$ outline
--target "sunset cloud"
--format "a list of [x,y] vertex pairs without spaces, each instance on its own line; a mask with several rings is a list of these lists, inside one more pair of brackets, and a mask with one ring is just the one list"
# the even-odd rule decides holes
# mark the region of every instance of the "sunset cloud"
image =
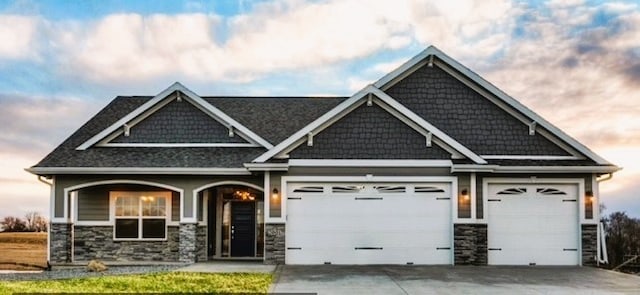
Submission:
[[419,0],[387,1],[330,0],[321,1],[283,0],[234,3],[169,2],[177,11],[163,11],[152,5],[145,9],[104,5],[89,12],[66,11],[63,7],[37,8],[45,3],[32,2],[26,10],[20,5],[0,8],[0,94],[0,160],[7,163],[0,172],[0,184],[8,189],[8,197],[47,203],[46,188],[21,169],[34,164],[116,95],[154,95],[174,81],[181,81],[201,94],[274,95],[299,95],[323,93],[349,95],[381,77],[429,45],[435,45],[606,158],[626,168],[601,186],[611,210],[631,208],[640,216],[640,206],[624,207],[634,201],[632,192],[640,187],[640,137],[640,4],[625,1],[600,3],[586,0],[523,1]]

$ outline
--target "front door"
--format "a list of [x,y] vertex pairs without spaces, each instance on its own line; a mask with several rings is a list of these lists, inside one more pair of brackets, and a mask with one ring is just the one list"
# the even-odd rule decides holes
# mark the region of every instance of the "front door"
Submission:
[[242,257],[255,256],[255,202],[231,202],[231,257]]

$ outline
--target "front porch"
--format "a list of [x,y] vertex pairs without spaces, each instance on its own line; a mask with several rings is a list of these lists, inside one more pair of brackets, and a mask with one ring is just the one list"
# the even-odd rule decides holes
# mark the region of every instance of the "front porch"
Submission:
[[190,263],[214,260],[245,260],[262,261],[264,256],[264,196],[262,186],[257,184],[263,183],[263,177],[133,177],[126,179],[81,179],[69,177],[55,179],[52,191],[52,215],[48,259],[53,265],[70,264],[83,264],[93,259],[97,259],[112,263]]

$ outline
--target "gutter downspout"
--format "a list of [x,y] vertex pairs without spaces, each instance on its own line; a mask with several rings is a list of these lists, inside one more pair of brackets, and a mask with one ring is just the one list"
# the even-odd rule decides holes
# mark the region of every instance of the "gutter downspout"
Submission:
[[[51,255],[50,251],[51,247],[51,224],[49,221],[49,224],[47,224],[47,270],[50,270],[50,264],[51,258],[50,260]],[[51,191],[51,194],[54,194],[54,190],[53,183],[48,181],[40,175],[38,175],[37,180],[40,182],[45,184],[49,186]],[[55,204],[50,204],[50,209],[53,205]],[[51,220],[51,218],[54,216],[50,216],[50,221]]]
[[[608,256],[606,244],[606,236],[604,228],[604,223],[601,221],[599,207],[598,210],[598,215],[597,238],[597,258],[596,260],[598,267],[601,263],[608,264]],[[609,173],[602,178],[598,179],[597,177],[595,178],[598,185],[598,192],[599,190],[599,183],[612,179],[614,173]],[[598,194],[598,207],[600,203],[599,200],[599,191]]]

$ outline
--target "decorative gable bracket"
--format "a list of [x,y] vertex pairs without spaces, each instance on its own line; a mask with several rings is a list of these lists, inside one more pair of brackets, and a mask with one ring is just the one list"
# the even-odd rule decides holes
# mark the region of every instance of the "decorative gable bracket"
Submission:
[[261,163],[273,158],[287,158],[289,152],[297,147],[306,140],[308,146],[313,146],[313,136],[317,134],[363,104],[369,105],[375,103],[388,112],[424,136],[428,147],[435,143],[451,154],[453,158],[469,158],[477,164],[486,164],[486,161],[443,132],[408,109],[387,94],[372,85],[369,85],[322,116],[306,126],[282,142],[259,157],[253,160],[254,163]]
[[[238,146],[249,147],[262,146],[268,149],[272,148],[273,145],[214,106],[210,104],[193,92],[181,84],[177,82],[172,85],[133,111],[78,146],[75,150],[85,150],[95,145],[109,146],[116,147],[120,146],[173,147],[225,147]],[[165,144],[161,143],[157,144],[127,144],[109,143],[110,140],[123,133],[127,136],[135,125],[173,100],[175,92],[175,100],[182,101],[186,99],[196,107],[229,129],[229,136],[231,137],[238,134],[250,143],[201,143],[193,144],[187,143]]]

